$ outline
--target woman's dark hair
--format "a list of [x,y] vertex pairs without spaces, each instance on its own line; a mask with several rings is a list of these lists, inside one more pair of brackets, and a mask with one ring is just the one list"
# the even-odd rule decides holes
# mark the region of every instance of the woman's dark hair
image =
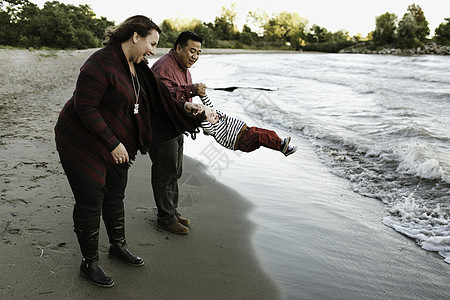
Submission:
[[106,29],[105,34],[105,40],[103,41],[103,45],[109,45],[117,43],[121,43],[127,41],[134,33],[134,32],[138,33],[141,37],[145,37],[149,34],[152,29],[157,30],[161,35],[161,29],[149,18],[145,16],[141,15],[137,15],[128,18],[117,26],[110,27]]
[[203,42],[203,38],[202,38],[195,33],[190,31],[185,31],[180,33],[177,39],[174,43],[174,45],[173,49],[176,49],[177,45],[180,44],[182,48],[186,46],[189,39],[190,40],[191,40],[202,43]]

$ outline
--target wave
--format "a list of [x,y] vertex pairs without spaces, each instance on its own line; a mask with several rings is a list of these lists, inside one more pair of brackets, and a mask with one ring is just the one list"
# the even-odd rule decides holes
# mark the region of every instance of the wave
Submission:
[[351,182],[352,190],[364,196],[381,200],[388,208],[389,215],[382,220],[384,224],[409,237],[414,239],[423,249],[437,252],[444,257],[446,262],[450,264],[450,176],[437,159],[427,159],[420,148],[415,148],[404,156],[382,149],[366,152],[367,147],[337,140],[337,138],[329,139],[316,138],[310,138],[315,150],[323,163],[331,168],[331,172],[347,179]]
[[[240,106],[256,125],[262,120],[308,139],[322,162],[329,167],[331,172],[348,180],[353,191],[367,197],[378,199],[386,205],[387,215],[383,220],[384,224],[414,239],[422,248],[440,253],[449,264],[450,232],[449,228],[450,208],[450,161],[448,155],[450,137],[448,129],[447,107],[448,93],[440,83],[447,80],[448,68],[444,70],[434,60],[440,62],[440,58],[434,58],[430,61],[411,61],[411,57],[349,56],[305,55],[266,61],[262,64],[248,58],[235,62],[238,67],[234,71],[224,62],[225,72],[231,81],[247,86],[281,86],[275,92],[237,91],[225,103],[231,107]],[[220,82],[225,79],[218,71],[216,81]]]
[[[446,262],[450,263],[450,232],[449,228],[450,209],[448,204],[450,192],[450,176],[448,166],[434,157],[434,149],[425,143],[416,143],[403,145],[399,143],[390,148],[378,140],[367,142],[371,139],[361,139],[339,136],[332,128],[331,124],[326,127],[317,124],[314,119],[302,115],[289,113],[277,106],[261,100],[253,102],[251,106],[247,106],[248,112],[267,122],[275,124],[309,139],[319,157],[324,164],[331,168],[331,172],[350,181],[354,191],[364,196],[381,200],[389,209],[389,216],[383,219],[383,223],[399,232],[412,238],[424,249],[437,252],[444,257]],[[411,127],[397,131],[395,135],[405,137],[433,137],[430,132]]]
[[[388,133],[393,136],[400,137],[420,137],[433,139],[437,139],[439,138],[426,129],[425,128],[411,125],[409,125],[402,128],[399,128],[392,131]],[[404,117],[409,118],[417,116],[417,114],[411,113],[402,113],[401,116]]]
[[424,179],[440,180],[446,183],[450,184],[450,175],[449,171],[444,168],[443,163],[434,158],[431,158],[428,156],[433,155],[432,151],[429,146],[423,143],[416,143],[412,145],[408,145],[407,149],[404,154],[400,156],[400,161],[398,167],[396,171],[405,174],[417,176]]

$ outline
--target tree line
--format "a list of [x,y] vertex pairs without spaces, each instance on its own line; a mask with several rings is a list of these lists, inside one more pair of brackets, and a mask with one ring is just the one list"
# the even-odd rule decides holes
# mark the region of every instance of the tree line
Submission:
[[[316,24],[309,26],[309,21],[297,13],[283,12],[270,16],[266,12],[259,10],[247,13],[246,23],[240,31],[237,27],[237,14],[236,3],[228,7],[223,7],[219,16],[212,22],[207,23],[196,19],[166,19],[160,25],[162,31],[159,47],[172,47],[173,43],[180,32],[186,30],[193,31],[204,38],[203,47],[210,48],[277,49],[334,52],[361,42],[374,49],[389,46],[403,48],[421,47],[426,43],[432,41],[442,45],[450,45],[450,18],[446,18],[434,31],[434,37],[428,38],[430,31],[424,12],[418,5],[411,4],[402,18],[397,22],[398,16],[388,12],[375,18],[375,29],[364,38],[360,35],[350,36],[347,30],[332,32]],[[103,17],[98,17],[88,5],[74,6],[53,1],[45,3],[42,9],[28,0],[0,0],[0,45],[18,47],[73,49],[80,49],[100,47],[105,29],[116,24]]]
[[[389,45],[400,48],[406,49],[411,48],[422,47],[428,40],[427,36],[430,34],[429,24],[422,9],[417,5],[413,4],[408,7],[407,13],[397,22],[397,15],[387,12],[384,14],[376,17],[376,27],[372,34],[373,47],[377,47]],[[441,23],[435,30],[434,40],[441,45],[450,45],[450,18],[445,18],[446,23]]]
[[114,22],[109,21],[103,17],[97,18],[96,15],[88,5],[81,5],[77,6],[60,3],[58,1],[46,2],[41,10],[36,4],[26,0],[12,0],[6,1],[0,0],[0,45],[17,47],[34,48],[40,48],[44,47],[62,49],[78,49],[95,48],[100,46],[103,40],[104,32],[107,27],[114,25]]

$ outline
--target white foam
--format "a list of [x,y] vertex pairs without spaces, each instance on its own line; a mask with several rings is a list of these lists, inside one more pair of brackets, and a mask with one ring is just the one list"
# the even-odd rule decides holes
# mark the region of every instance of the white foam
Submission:
[[390,210],[391,215],[382,219],[384,224],[405,235],[416,240],[417,243],[425,250],[438,252],[441,256],[445,258],[445,262],[450,263],[450,224],[449,219],[445,217],[439,206],[433,209],[417,204],[413,196],[412,192],[411,195],[393,206]]
[[422,178],[429,179],[434,179],[441,180],[445,182],[450,183],[450,176],[447,171],[445,171],[438,159],[426,157],[432,153],[427,145],[423,144],[414,144],[416,145],[408,146],[407,151],[399,165],[396,171],[406,174],[418,176]]

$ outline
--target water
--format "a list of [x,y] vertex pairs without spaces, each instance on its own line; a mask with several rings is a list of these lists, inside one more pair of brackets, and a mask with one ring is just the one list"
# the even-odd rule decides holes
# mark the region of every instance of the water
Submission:
[[[230,110],[235,106],[242,106],[245,112],[254,118],[259,119],[309,139],[322,162],[331,168],[332,172],[350,181],[355,192],[368,197],[382,200],[390,213],[381,221],[386,225],[415,240],[424,249],[438,252],[450,264],[450,56],[396,56],[321,54],[242,54],[240,55],[203,56],[192,70],[195,78],[205,82],[211,87],[237,86],[248,88],[236,90],[233,97],[228,96],[225,104]],[[269,88],[276,90],[269,93],[247,87]]]
[[[223,87],[234,86],[245,87],[223,97],[223,92],[210,90],[210,95],[218,108],[231,114],[241,112],[254,123],[260,121],[308,140],[319,158],[332,172],[348,181],[354,192],[367,197],[367,201],[381,201],[386,211],[382,223],[415,240],[422,249],[437,252],[450,265],[450,56],[396,56],[298,53],[300,54],[264,54],[204,55],[191,70],[195,82],[204,82],[210,87]],[[271,218],[281,220],[289,216],[282,215],[288,210],[278,208],[277,203],[265,203],[270,210]],[[273,226],[273,231],[295,238],[295,233]],[[293,263],[295,257],[281,252],[276,254]],[[260,185],[253,187],[269,194],[273,191]],[[274,89],[268,92],[248,87]],[[274,182],[272,186],[282,186],[282,182]],[[265,245],[279,250],[277,245]],[[288,267],[278,272],[290,272]],[[282,203],[287,207],[296,203]],[[276,198],[276,193],[267,198]],[[292,274],[285,277],[296,277]]]

